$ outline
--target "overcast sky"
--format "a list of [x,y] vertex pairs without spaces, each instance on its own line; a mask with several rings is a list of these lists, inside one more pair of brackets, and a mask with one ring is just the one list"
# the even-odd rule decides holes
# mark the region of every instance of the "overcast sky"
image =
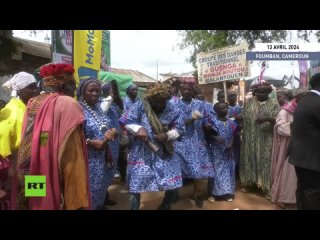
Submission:
[[[171,72],[181,74],[179,73],[188,72],[194,70],[191,64],[185,60],[190,56],[190,49],[180,50],[177,45],[180,41],[177,31],[173,30],[111,30],[111,67],[137,70],[156,79],[157,77],[157,60],[158,62],[158,74]],[[265,75],[281,79],[285,74],[289,76],[294,72],[296,76],[299,76],[299,70],[297,61],[269,61],[269,68],[265,71]],[[45,31],[34,36],[30,36],[29,32],[16,30],[18,31],[14,31],[14,36],[45,42],[46,36],[51,37],[51,31]],[[251,64],[251,76],[257,76],[260,72],[260,68],[257,61]],[[296,38],[292,37],[292,42],[299,42]]]

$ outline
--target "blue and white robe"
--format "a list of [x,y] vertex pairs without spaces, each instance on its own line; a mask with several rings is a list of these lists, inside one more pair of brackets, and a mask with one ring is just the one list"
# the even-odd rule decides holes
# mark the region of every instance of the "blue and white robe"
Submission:
[[181,140],[175,142],[175,149],[181,163],[183,177],[188,178],[199,179],[204,178],[213,177],[214,173],[213,168],[213,160],[209,158],[208,150],[208,146],[204,136],[203,124],[209,123],[206,117],[208,114],[205,109],[205,105],[203,101],[193,99],[190,104],[188,104],[181,100],[176,103],[175,107],[179,109],[184,116],[184,120],[191,119],[193,111],[198,110],[202,114],[203,118],[195,121],[192,125],[186,126],[186,133],[182,136]]
[[[127,172],[129,191],[133,193],[149,192],[175,189],[182,186],[182,178],[180,164],[178,159],[175,153],[171,156],[167,154],[163,155],[163,147],[154,137],[154,133],[144,110],[142,102],[130,106],[132,107],[121,117],[120,122],[125,125],[130,124],[136,124],[146,128],[148,135],[148,139],[160,147],[159,152],[155,153],[150,150],[145,143],[135,138],[129,154]],[[169,102],[167,102],[165,110],[158,116],[160,123],[169,127],[169,129],[176,129],[180,135],[184,133],[185,129],[182,114]]]
[[[108,185],[112,180],[113,176],[112,174],[112,170],[106,166],[105,159],[105,150],[96,150],[92,147],[88,147],[89,173],[90,183],[90,187],[92,202],[92,209],[95,209],[99,206],[103,206],[104,202],[108,186]],[[100,125],[87,108],[80,102],[83,109],[85,118],[84,125],[85,138],[92,140],[104,140],[104,130],[103,133],[100,129]],[[100,106],[99,101],[92,109],[95,113],[100,121],[107,126],[108,129],[112,128],[112,124],[111,120],[108,115],[104,114]]]
[[214,159],[214,168],[215,174],[214,178],[209,178],[208,185],[208,190],[210,195],[217,196],[230,195],[234,195],[235,189],[235,162],[233,154],[229,155],[227,153],[225,150],[225,146],[231,141],[234,134],[237,126],[235,122],[231,119],[227,119],[227,121],[221,121],[216,118],[212,120],[212,125],[215,129],[220,137],[221,137],[225,140],[225,144],[212,143],[210,146],[210,154],[212,159]]

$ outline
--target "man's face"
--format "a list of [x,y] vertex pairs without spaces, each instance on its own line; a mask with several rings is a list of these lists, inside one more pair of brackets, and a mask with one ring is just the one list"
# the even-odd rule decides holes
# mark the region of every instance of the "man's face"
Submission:
[[164,110],[166,106],[167,100],[166,98],[160,95],[156,95],[149,98],[149,100],[150,104],[152,108],[156,113],[160,113]]
[[264,88],[258,88],[254,90],[254,97],[255,95],[257,99],[262,102],[268,100],[269,96],[268,97],[269,93],[268,89]]
[[131,86],[128,91],[128,95],[131,99],[135,99],[137,97],[138,87],[134,85],[135,86]]
[[201,90],[199,90],[196,95],[196,97],[195,95],[196,99],[203,101],[205,100],[205,96],[203,91]]
[[216,110],[217,110],[217,115],[220,117],[226,117],[228,113],[228,105],[227,103],[223,103],[219,105],[218,106]]
[[237,100],[237,94],[235,93],[229,93],[228,96],[228,102],[231,104],[235,104]]
[[183,99],[187,100],[191,100],[194,93],[194,90],[192,86],[190,85],[185,84],[181,84],[180,89],[181,94]]
[[32,98],[38,95],[39,95],[39,90],[36,83],[32,83],[30,84],[23,89],[20,90],[18,94],[21,99],[26,103]]
[[217,97],[218,102],[222,102],[221,103],[225,102],[225,97],[223,92],[220,92]]
[[280,93],[282,94],[277,94],[277,99],[280,106],[283,106],[287,101],[288,103],[288,98],[284,95],[286,94]]

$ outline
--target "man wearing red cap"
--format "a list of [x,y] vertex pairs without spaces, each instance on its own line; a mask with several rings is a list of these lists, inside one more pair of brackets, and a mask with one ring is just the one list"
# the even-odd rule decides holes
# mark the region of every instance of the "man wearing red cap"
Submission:
[[[51,64],[43,66],[40,70],[40,76],[43,80],[43,87],[44,93],[37,97],[29,101],[23,125],[21,146],[18,153],[17,168],[16,185],[14,190],[13,209],[46,210],[57,210],[62,209],[66,210],[85,209],[90,208],[90,198],[87,153],[82,125],[84,120],[83,113],[79,104],[73,99],[76,85],[74,77],[74,68],[69,64]],[[25,197],[25,175],[38,176],[46,176],[46,197]]]

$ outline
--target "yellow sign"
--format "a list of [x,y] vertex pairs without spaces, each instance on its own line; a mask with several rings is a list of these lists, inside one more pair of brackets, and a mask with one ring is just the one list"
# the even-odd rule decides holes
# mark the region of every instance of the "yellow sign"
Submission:
[[75,77],[78,87],[80,80],[85,79],[89,77],[98,78],[98,73],[100,70],[101,55],[102,35],[102,30],[74,30],[74,42],[73,40],[74,45],[73,54],[73,62],[75,70]]

